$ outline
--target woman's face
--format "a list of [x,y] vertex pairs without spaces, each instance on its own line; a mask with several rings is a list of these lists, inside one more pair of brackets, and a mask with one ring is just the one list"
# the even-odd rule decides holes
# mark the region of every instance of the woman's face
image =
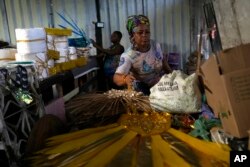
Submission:
[[117,34],[113,32],[111,35],[111,42],[114,43],[119,41],[120,40]]
[[138,47],[142,48],[144,47],[148,47],[150,43],[150,29],[149,25],[141,24],[139,26],[135,27],[133,31],[134,31],[133,36],[134,39],[133,39],[135,43],[137,46]]

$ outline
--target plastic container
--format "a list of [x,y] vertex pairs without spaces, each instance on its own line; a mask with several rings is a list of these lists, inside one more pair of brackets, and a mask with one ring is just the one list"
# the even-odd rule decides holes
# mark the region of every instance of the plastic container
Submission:
[[68,40],[69,46],[76,47],[85,47],[89,44],[88,43],[85,38],[81,37],[83,38],[69,38]]

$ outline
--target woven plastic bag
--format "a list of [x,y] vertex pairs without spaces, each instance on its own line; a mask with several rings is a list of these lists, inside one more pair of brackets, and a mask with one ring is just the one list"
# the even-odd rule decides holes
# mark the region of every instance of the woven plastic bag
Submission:
[[189,76],[178,70],[176,70],[169,74],[165,74],[156,85],[153,86],[150,90],[150,94],[149,98],[151,106],[157,110],[164,111],[162,112],[179,113],[195,113],[200,112],[201,104],[201,94],[199,90],[197,80],[197,76],[195,73]]

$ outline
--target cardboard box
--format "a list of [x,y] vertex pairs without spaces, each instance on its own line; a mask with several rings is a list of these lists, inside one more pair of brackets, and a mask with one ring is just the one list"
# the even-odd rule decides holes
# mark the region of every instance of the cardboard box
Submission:
[[249,137],[248,142],[248,151],[250,151],[250,130],[248,130]]
[[222,122],[223,127],[224,131],[236,137],[242,138],[248,136],[247,132],[250,128],[250,44],[242,45],[219,53],[217,57],[211,56],[201,67],[201,71],[203,79],[204,86],[208,104],[213,110],[216,116],[219,116]]

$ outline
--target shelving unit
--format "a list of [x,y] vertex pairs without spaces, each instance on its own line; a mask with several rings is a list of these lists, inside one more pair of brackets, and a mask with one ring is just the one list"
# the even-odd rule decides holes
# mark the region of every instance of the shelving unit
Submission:
[[89,92],[97,90],[97,72],[99,68],[95,56],[93,56],[88,58],[88,63],[84,66],[75,68],[71,70],[60,73],[52,76],[46,79],[39,83],[40,91],[43,96],[43,99],[46,104],[57,98],[64,97],[65,101],[67,101],[79,93],[84,91],[85,92]]

